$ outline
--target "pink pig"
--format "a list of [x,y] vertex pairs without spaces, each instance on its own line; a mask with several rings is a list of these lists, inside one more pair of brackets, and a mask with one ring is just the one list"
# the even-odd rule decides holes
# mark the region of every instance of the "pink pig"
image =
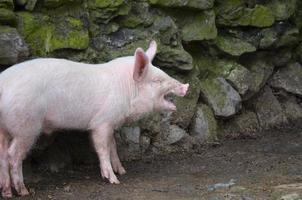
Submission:
[[120,126],[126,121],[136,120],[146,114],[155,111],[173,111],[177,108],[172,102],[166,99],[166,95],[173,94],[180,96],[185,96],[190,84],[183,84],[172,78],[151,63],[156,53],[157,45],[153,40],[146,52],[140,48],[136,49],[134,56],[123,57],[115,59],[107,63],[95,65],[75,62],[63,59],[43,58],[28,61],[14,65],[0,74],[0,187],[3,197],[12,197],[11,186],[13,186],[19,195],[24,196],[30,194],[23,183],[22,161],[41,132],[48,134],[57,129],[72,129],[91,130],[91,136],[100,162],[101,176],[118,185],[119,181],[114,172],[122,175],[126,172],[121,163],[117,153],[116,144],[113,134],[114,129]]

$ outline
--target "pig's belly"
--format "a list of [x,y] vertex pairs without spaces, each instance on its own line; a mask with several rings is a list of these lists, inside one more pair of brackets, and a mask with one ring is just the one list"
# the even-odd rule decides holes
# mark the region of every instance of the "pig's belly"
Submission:
[[95,113],[94,108],[80,104],[71,104],[73,105],[63,104],[57,103],[57,105],[52,105],[47,108],[47,110],[44,122],[44,126],[46,130],[51,129],[49,130],[56,129],[80,129],[80,130],[89,128],[89,124],[92,118]]

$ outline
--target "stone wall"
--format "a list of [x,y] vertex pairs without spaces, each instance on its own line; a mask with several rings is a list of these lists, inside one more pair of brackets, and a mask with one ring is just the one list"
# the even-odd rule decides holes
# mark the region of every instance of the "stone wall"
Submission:
[[[142,156],[179,151],[190,151],[200,144],[217,142],[221,138],[248,137],[261,130],[299,125],[302,118],[301,98],[302,94],[302,58],[301,50],[302,3],[296,0],[173,0],[20,0],[0,0],[0,65],[3,69],[21,61],[37,57],[60,57],[82,62],[95,63],[105,62],[120,56],[132,55],[137,47],[147,48],[150,39],[155,39],[159,45],[159,50],[154,63],[172,76],[190,83],[191,87],[188,97],[182,98],[174,98],[179,110],[174,113],[157,114],[131,125],[122,128],[116,132],[121,157],[125,160],[142,158]],[[87,134],[67,134],[40,140],[33,151],[33,157],[42,157],[45,162],[55,163],[92,161],[96,160],[91,148],[87,148],[89,142]],[[62,155],[62,161],[52,161],[60,158],[52,155]]]

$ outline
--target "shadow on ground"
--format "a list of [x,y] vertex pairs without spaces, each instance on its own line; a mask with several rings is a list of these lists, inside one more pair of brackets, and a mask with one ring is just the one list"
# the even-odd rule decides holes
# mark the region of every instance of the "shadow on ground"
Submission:
[[273,199],[295,200],[302,199],[302,131],[288,131],[286,132],[265,132],[262,137],[255,139],[242,139],[225,141],[222,146],[207,147],[194,154],[175,154],[167,156],[160,156],[139,161],[124,163],[128,173],[120,178],[121,185],[111,185],[101,180],[96,166],[76,166],[55,174],[39,171],[33,172],[33,176],[27,184],[31,192],[31,196],[21,199],[91,199],[114,200],[139,200],[143,199],[154,200],[174,199],[179,200],[190,199],[222,200],[226,199],[239,200],[258,200]]

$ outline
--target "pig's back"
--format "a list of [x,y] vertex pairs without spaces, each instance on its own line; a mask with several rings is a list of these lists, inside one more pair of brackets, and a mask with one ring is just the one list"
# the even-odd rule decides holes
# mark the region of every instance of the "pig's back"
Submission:
[[9,68],[0,74],[1,111],[9,116],[13,107],[21,113],[24,110],[30,108],[30,113],[44,113],[44,118],[55,127],[64,128],[85,128],[88,124],[93,114],[97,112],[95,107],[100,107],[99,103],[104,101],[104,94],[108,93],[106,84],[99,85],[100,79],[106,74],[106,69],[101,72],[98,68],[92,65],[74,62],[62,59],[55,59],[45,58],[43,59],[36,59],[15,65]]

